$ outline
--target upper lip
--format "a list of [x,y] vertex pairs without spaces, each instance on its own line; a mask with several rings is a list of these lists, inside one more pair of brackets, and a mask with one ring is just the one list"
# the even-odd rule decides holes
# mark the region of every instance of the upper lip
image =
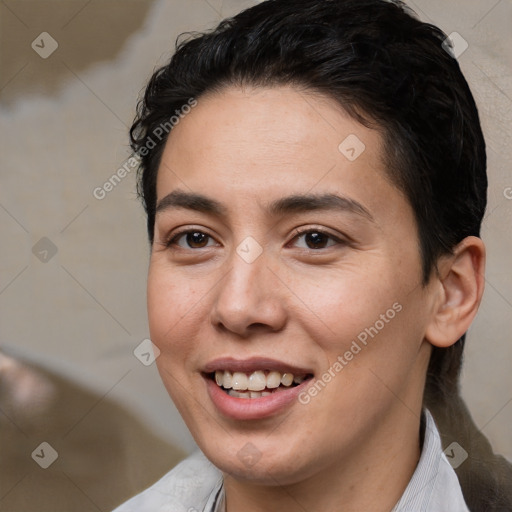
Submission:
[[254,357],[242,360],[229,357],[223,357],[211,361],[206,364],[203,369],[203,373],[212,373],[218,370],[223,371],[251,373],[258,370],[262,370],[277,371],[281,373],[291,373],[295,375],[305,375],[314,373],[309,369],[269,358],[263,357]]

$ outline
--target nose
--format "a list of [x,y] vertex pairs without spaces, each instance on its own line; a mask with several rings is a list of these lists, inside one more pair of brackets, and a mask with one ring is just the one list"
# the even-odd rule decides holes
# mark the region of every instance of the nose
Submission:
[[216,328],[226,330],[236,334],[241,337],[246,338],[257,332],[276,332],[282,329],[286,323],[286,301],[284,295],[286,288],[281,282],[277,272],[269,267],[270,259],[264,250],[257,259],[251,262],[246,261],[235,251],[229,263],[229,269],[221,278],[214,290],[215,296],[211,316],[211,321]]

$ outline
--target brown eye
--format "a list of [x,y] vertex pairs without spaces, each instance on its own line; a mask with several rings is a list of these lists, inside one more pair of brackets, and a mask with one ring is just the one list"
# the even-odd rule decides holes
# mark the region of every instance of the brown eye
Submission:
[[323,248],[327,242],[329,238],[328,236],[322,233],[316,232],[305,233],[305,241],[309,248],[317,249],[318,248]]
[[[321,230],[315,229],[311,229],[296,233],[294,240],[298,239],[303,238],[306,245],[300,248],[313,249],[323,249],[335,245],[343,244],[343,242],[337,238],[330,234]],[[329,240],[334,242],[327,246]]]
[[[167,243],[167,246],[170,247],[174,245],[178,245],[178,247],[185,249],[189,248],[194,249],[207,247],[208,239],[212,239],[209,235],[203,232],[195,230],[189,230],[187,231],[183,231],[174,235]],[[185,237],[186,246],[180,245],[177,241]]]

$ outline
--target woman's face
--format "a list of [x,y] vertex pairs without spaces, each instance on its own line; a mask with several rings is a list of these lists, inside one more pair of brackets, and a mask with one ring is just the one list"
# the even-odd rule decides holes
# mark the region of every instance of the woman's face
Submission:
[[[291,483],[328,470],[362,451],[380,447],[391,431],[418,421],[429,348],[423,337],[433,306],[433,289],[421,287],[421,266],[417,232],[411,207],[400,191],[385,177],[381,136],[350,118],[332,100],[286,87],[245,89],[231,88],[198,99],[198,104],[175,126],[166,144],[158,174],[155,231],[148,280],[148,306],[151,340],[162,351],[157,361],[162,380],[200,448],[217,467],[236,477],[264,483]],[[206,200],[192,200],[191,194],[204,196]]]

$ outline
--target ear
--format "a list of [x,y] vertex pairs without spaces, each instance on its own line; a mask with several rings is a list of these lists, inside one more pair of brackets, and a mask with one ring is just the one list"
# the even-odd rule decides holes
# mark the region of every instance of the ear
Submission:
[[484,289],[485,254],[485,246],[481,239],[470,235],[460,242],[455,248],[452,255],[440,259],[438,266],[438,274],[435,278],[436,282],[434,287],[438,292],[435,297],[433,306],[432,317],[427,327],[425,337],[434,346],[445,348],[454,344],[468,329],[476,314],[481,301]]

